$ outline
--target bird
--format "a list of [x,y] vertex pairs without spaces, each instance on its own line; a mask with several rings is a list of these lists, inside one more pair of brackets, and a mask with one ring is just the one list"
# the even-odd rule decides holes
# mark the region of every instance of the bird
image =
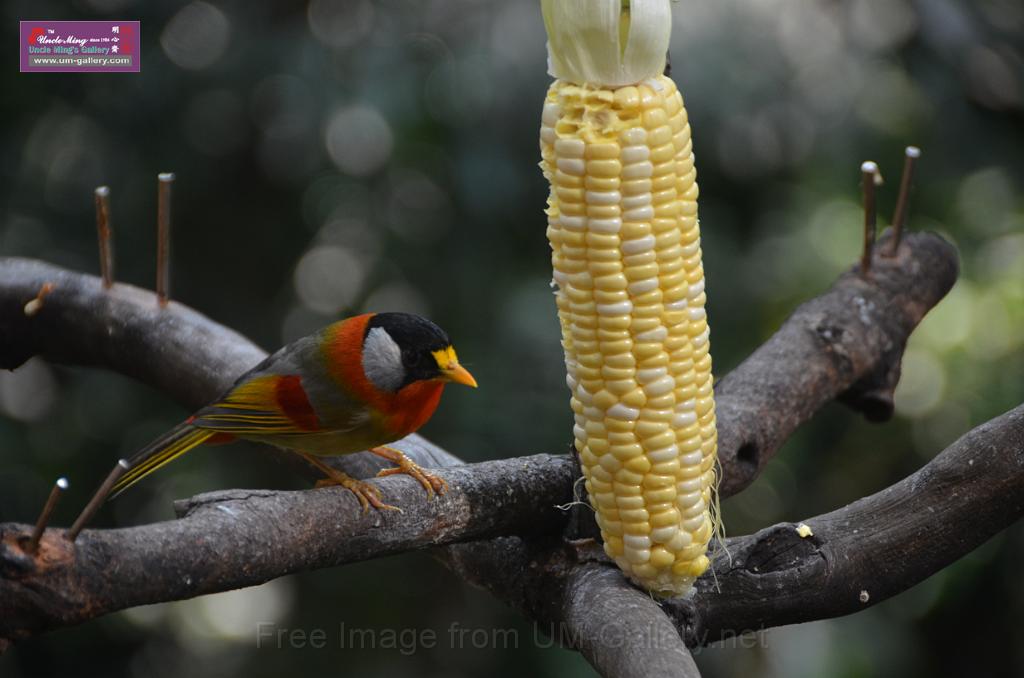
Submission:
[[339,485],[354,493],[365,513],[371,507],[384,510],[397,509],[383,502],[379,488],[327,465],[321,458],[367,450],[396,464],[377,475],[408,474],[421,483],[429,497],[446,492],[447,484],[387,444],[409,435],[428,421],[437,408],[446,383],[477,387],[476,379],[460,363],[447,333],[428,319],[410,313],[382,312],[363,314],[341,320],[285,346],[240,377],[224,394],[130,457],[125,471],[113,486],[111,498],[200,444],[220,444],[239,439],[266,443],[295,452],[326,475],[316,486]]

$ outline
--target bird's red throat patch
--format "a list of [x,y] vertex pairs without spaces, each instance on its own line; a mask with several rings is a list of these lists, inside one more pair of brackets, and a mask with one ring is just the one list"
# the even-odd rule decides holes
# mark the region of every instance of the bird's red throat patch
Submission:
[[365,375],[362,360],[362,348],[367,325],[374,314],[365,314],[343,321],[324,347],[330,371],[338,384],[383,416],[388,430],[399,438],[415,431],[428,421],[438,406],[445,383],[437,381],[424,381],[411,384],[394,393],[382,392],[371,384]]

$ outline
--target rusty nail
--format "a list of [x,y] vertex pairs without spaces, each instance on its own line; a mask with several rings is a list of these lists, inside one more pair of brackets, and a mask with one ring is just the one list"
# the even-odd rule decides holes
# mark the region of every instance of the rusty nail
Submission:
[[58,502],[63,494],[69,487],[69,483],[66,478],[62,477],[56,481],[42,510],[38,518],[28,543],[25,549],[29,554],[35,554],[42,536],[53,512]]
[[101,186],[95,189],[95,200],[97,229],[101,275],[105,289],[109,289],[113,286],[114,270],[114,262],[112,246],[112,232],[110,224],[110,214],[109,201],[110,189],[106,186]]
[[171,206],[171,188],[176,176],[172,173],[160,173],[158,177],[158,231],[156,292],[160,306],[166,306],[169,300],[170,272],[169,258],[170,254]]
[[861,273],[865,275],[869,271],[875,238],[876,222],[875,188],[880,182],[880,175],[877,164],[871,161],[866,161],[861,166],[864,204],[864,242],[861,263]]
[[131,467],[126,459],[121,459],[103,482],[85,508],[65,535],[69,541],[74,542],[81,531],[92,518],[106,499],[117,480]]
[[905,157],[897,201],[892,222],[893,232],[892,240],[887,254],[891,257],[895,255],[901,242],[902,232],[905,220],[915,162],[920,156],[920,148],[913,146],[908,146],[905,150]]

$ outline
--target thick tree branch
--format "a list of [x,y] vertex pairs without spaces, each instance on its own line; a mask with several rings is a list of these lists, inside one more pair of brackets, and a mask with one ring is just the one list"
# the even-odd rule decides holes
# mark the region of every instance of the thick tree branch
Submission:
[[123,608],[255,585],[294,571],[333,566],[454,541],[547,531],[565,518],[554,504],[571,493],[575,470],[568,458],[537,455],[452,468],[444,473],[451,489],[444,495],[428,501],[422,487],[410,477],[391,477],[379,480],[387,501],[405,510],[401,512],[362,512],[353,494],[340,488],[298,492],[239,490],[206,494],[175,504],[181,519],[133,528],[84,531],[73,545],[64,538],[62,530],[47,530],[37,559],[23,551],[30,525],[0,524],[0,637],[20,638],[59,625],[73,624]]
[[[165,309],[159,308],[155,294],[129,285],[117,284],[105,292],[100,278],[67,270],[40,261],[0,257],[0,368],[14,369],[36,354],[56,363],[103,367],[131,376],[162,391],[190,409],[198,408],[230,386],[238,376],[261,361],[267,354],[244,337],[173,300]],[[48,282],[53,286],[36,313],[28,316],[23,309]]]
[[[773,339],[719,386],[719,424],[725,470],[724,495],[733,493],[751,481],[789,433],[829,399],[843,392],[862,409],[894,386],[903,345],[914,325],[951,285],[956,273],[955,252],[937,236],[917,233],[905,241],[896,259],[875,263],[868,281],[847,274],[823,297],[800,308]],[[164,312],[157,309],[155,295],[121,285],[104,294],[97,279],[33,261],[0,259],[0,366],[14,367],[36,353],[58,362],[104,366],[139,378],[168,392],[188,407],[196,407],[223,390],[236,376],[260,360],[264,353],[234,333],[175,303]],[[482,585],[538,620],[550,620],[581,631],[575,641],[594,662],[606,661],[586,648],[596,629],[573,618],[572,600],[609,575],[625,586],[616,571],[604,576],[591,575],[602,557],[566,556],[564,543],[556,534],[546,538],[508,538],[449,546],[442,552],[450,566],[468,579]],[[401,446],[425,466],[446,466],[461,463],[457,458],[412,435]],[[60,583],[38,575],[11,593],[21,597],[10,609],[29,609],[39,589],[60,591]],[[26,316],[23,307],[47,281],[55,284],[38,314]],[[349,471],[361,465],[364,476],[374,468],[362,455],[352,455],[339,462]],[[250,583],[225,579],[216,582],[221,591]],[[288,562],[280,574],[303,568],[303,563]],[[69,623],[58,617],[45,620],[44,627]],[[653,608],[632,608],[639,620]],[[750,404],[745,401],[743,384],[751,385]],[[558,577],[550,578],[549,566],[558,562]],[[549,530],[561,526],[562,521],[548,520]],[[886,317],[891,312],[900,319],[891,323]],[[163,543],[165,550],[179,544]],[[0,568],[9,564],[0,556]]]
[[843,275],[826,293],[801,305],[769,340],[715,386],[715,397],[719,428],[719,456],[724,473],[720,492],[728,497],[749,486],[792,433],[826,403],[841,395],[843,401],[877,422],[892,416],[892,394],[899,378],[901,359],[908,336],[927,312],[950,290],[959,272],[954,247],[931,233],[912,233],[904,239],[894,258],[877,254],[888,249],[888,238],[882,238],[866,278],[855,269]]
[[681,636],[652,598],[629,584],[617,570],[595,564],[587,564],[575,569],[566,582],[561,602],[567,638],[602,675],[629,678],[671,677],[686,678],[700,677],[699,671]]
[[835,511],[803,521],[813,529],[813,536],[801,540],[792,524],[775,525],[752,535],[727,540],[732,560],[723,554],[714,560],[717,583],[707,575],[698,582],[698,594],[691,599],[666,603],[666,607],[679,623],[690,644],[721,638],[724,634],[845,615],[873,605],[915,585],[978,547],[1024,515],[1024,404],[970,431],[920,470],[892,486]]
[[580,651],[601,675],[621,677],[632,676],[699,676],[692,657],[670,620],[648,594],[632,586],[604,556],[600,546],[590,539],[567,540],[555,535],[525,540],[517,537],[503,538],[482,542],[455,544],[444,549],[445,560],[451,568],[535,621],[537,630],[550,636],[553,641]]

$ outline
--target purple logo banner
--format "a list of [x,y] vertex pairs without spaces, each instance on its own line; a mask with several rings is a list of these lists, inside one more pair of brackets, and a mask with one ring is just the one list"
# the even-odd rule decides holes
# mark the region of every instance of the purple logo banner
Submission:
[[36,20],[20,22],[20,71],[24,73],[31,72],[140,72],[140,47],[141,27],[139,21],[58,21]]

